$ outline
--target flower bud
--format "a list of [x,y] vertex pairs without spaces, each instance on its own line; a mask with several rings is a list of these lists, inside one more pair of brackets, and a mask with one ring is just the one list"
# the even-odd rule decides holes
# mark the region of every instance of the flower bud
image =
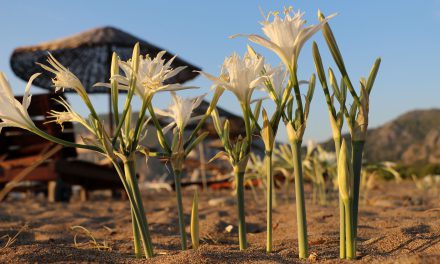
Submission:
[[339,155],[338,164],[338,177],[339,191],[342,199],[345,200],[349,199],[351,196],[351,174],[349,168],[349,158],[348,151],[345,140],[343,140],[340,151]]
[[272,128],[266,112],[264,108],[262,112],[263,120],[263,127],[261,133],[262,139],[264,143],[266,152],[270,152],[272,150],[274,141],[274,137]]

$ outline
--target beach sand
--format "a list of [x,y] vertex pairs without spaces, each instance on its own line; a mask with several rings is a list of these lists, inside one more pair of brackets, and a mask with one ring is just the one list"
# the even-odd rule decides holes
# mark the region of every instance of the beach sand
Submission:
[[[69,203],[48,203],[41,197],[32,198],[15,201],[9,200],[0,204],[0,247],[4,247],[6,240],[5,236],[13,236],[22,230],[13,244],[0,250],[0,263],[76,263],[80,262],[93,263],[138,263],[146,261],[135,259],[132,254],[131,229],[131,221],[128,201],[116,201],[104,196],[95,194],[90,201],[83,203],[74,200]],[[254,200],[250,191],[246,191],[246,211],[249,247],[246,251],[240,252],[237,245],[236,212],[231,191],[216,191],[209,194],[201,193],[199,206],[201,247],[195,250],[180,251],[176,208],[174,194],[166,192],[144,194],[144,200],[156,255],[149,263],[305,263],[297,259],[296,220],[293,193],[289,201],[278,196],[278,204],[274,209],[273,254],[265,254],[266,233],[265,218],[266,213],[264,196],[260,196],[259,204]],[[440,198],[415,188],[412,182],[382,184],[370,192],[367,204],[361,204],[359,226],[358,263],[440,263]],[[338,257],[339,251],[339,220],[337,202],[333,199],[327,206],[314,205],[307,199],[307,210],[310,251],[314,255],[306,262],[325,263],[343,263]],[[78,225],[87,228],[99,243],[106,243],[112,251],[100,250],[90,244],[84,235],[77,236],[79,244],[75,246],[74,241],[75,231],[70,228]],[[193,191],[186,189],[184,193],[185,218],[188,225],[188,242],[190,245],[189,226],[190,214]],[[228,225],[234,226],[229,233],[225,230]],[[310,196],[310,186],[306,186],[306,193]]]

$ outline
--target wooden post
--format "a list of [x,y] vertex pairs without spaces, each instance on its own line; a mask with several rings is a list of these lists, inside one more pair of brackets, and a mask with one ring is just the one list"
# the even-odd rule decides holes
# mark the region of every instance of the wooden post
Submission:
[[208,191],[207,181],[206,174],[206,161],[204,149],[204,143],[200,141],[199,148],[200,164],[200,168],[202,181],[203,189],[204,191]]
[[47,198],[48,202],[54,202],[56,201],[55,197],[56,193],[56,185],[57,185],[56,181],[49,181],[48,184],[48,193]]
[[84,188],[81,188],[79,193],[80,195],[80,201],[82,202],[86,202],[88,199],[89,195],[88,191]]

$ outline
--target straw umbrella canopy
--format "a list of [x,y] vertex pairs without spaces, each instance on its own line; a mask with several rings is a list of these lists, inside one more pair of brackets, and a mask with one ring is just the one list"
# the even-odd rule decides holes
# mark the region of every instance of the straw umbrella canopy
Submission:
[[[95,83],[108,81],[109,77],[112,54],[115,51],[122,60],[131,59],[132,49],[136,42],[140,44],[141,54],[148,54],[152,57],[156,56],[163,49],[123,31],[113,27],[102,27],[93,29],[74,35],[64,38],[46,42],[33,46],[19,47],[14,50],[11,56],[10,63],[12,69],[17,76],[26,81],[35,73],[41,72],[41,68],[36,63],[45,63],[49,52],[80,79],[89,93],[109,93],[109,89],[104,87],[92,87]],[[172,67],[186,66],[188,67],[169,80],[166,80],[170,83],[183,83],[196,77],[198,73],[193,71],[200,71],[201,69],[177,57],[173,62]],[[34,80],[33,84],[42,88],[48,89],[52,89],[51,76],[44,75]],[[163,56],[167,60],[171,59],[174,55],[168,52]],[[110,127],[114,126],[113,125],[110,118]],[[112,108],[110,107],[110,117]],[[110,97],[109,101],[111,105]]]

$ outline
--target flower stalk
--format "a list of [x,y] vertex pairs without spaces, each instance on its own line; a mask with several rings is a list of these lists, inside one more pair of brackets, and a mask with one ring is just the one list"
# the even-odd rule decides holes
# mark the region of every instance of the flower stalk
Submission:
[[297,218],[297,226],[299,254],[299,259],[304,259],[308,257],[308,249],[307,228],[306,211],[304,193],[304,184],[302,171],[301,148],[302,142],[298,140],[290,142],[292,151],[294,171],[295,183],[296,206]]
[[179,230],[181,241],[181,246],[182,250],[186,250],[187,248],[187,238],[186,236],[185,225],[183,207],[182,195],[181,186],[181,171],[173,169],[173,172],[175,184],[175,189],[177,204],[178,214],[179,226]]
[[142,200],[138,185],[137,179],[135,171],[135,164],[134,157],[129,157],[124,163],[124,172],[126,180],[128,184],[128,189],[132,194],[134,201],[134,205],[132,201],[132,207],[131,211],[133,224],[134,244],[135,254],[137,258],[141,258],[141,243],[144,250],[144,253],[146,257],[150,258],[154,256],[153,249],[149,232],[148,227],[148,223],[144,209]]
[[243,250],[247,248],[247,238],[245,214],[245,206],[244,201],[245,203],[244,192],[244,173],[239,166],[235,166],[234,169],[235,176],[236,182],[236,186],[237,208],[238,221],[239,241],[239,246],[240,250]]
[[[331,68],[329,68],[329,77],[331,86],[333,89],[334,94],[339,104],[339,110],[337,113],[334,98],[330,94],[321,56],[316,41],[313,44],[313,55],[317,74],[324,92],[325,97],[328,109],[329,116],[337,160],[337,164],[339,164],[339,155],[342,142],[341,139],[341,129],[342,131],[344,113],[346,109],[345,103],[346,101],[347,89],[342,80],[340,88],[335,78]],[[346,212],[344,202],[339,194],[339,200],[340,236],[340,258],[345,260],[347,251],[346,246]]]
[[353,171],[351,165],[351,161],[350,152],[346,145],[345,140],[343,140],[341,146],[340,152],[338,160],[338,175],[339,191],[341,199],[343,203],[345,220],[345,247],[346,251],[345,254],[347,259],[351,259],[355,258],[356,247],[355,242],[355,223],[353,218],[354,212],[352,203],[353,201]]
[[[309,82],[309,86],[307,94],[305,98],[305,105],[303,108],[301,97],[297,98],[297,107],[294,116],[292,113],[293,107],[288,107],[289,112],[285,115],[292,118],[286,122],[287,133],[292,154],[292,160],[294,171],[295,186],[296,206],[297,221],[298,249],[299,249],[298,254],[300,259],[306,259],[308,255],[307,222],[304,189],[304,183],[302,169],[302,161],[301,148],[302,140],[306,126],[307,119],[309,114],[310,106],[313,96],[315,85],[315,75],[312,75]],[[299,84],[297,83],[296,72],[291,72],[291,80],[294,90],[299,90]]]
[[262,138],[265,146],[265,158],[266,178],[267,190],[266,194],[267,208],[267,229],[266,250],[267,254],[272,252],[272,234],[273,230],[272,219],[272,209],[274,193],[273,192],[273,174],[272,153],[274,145],[274,133],[266,112],[263,108],[262,114],[263,118],[263,127],[261,131]]
[[219,136],[224,148],[225,152],[219,152],[212,160],[223,156],[227,157],[233,169],[235,177],[236,192],[240,250],[247,249],[246,228],[244,202],[244,178],[247,165],[249,158],[252,141],[253,132],[257,126],[256,119],[252,112],[250,107],[252,94],[255,88],[259,86],[266,78],[262,73],[264,69],[264,58],[249,49],[242,58],[235,53],[226,58],[222,66],[221,75],[216,77],[207,73],[201,72],[205,77],[209,79],[216,85],[233,93],[238,101],[242,111],[245,128],[245,136],[240,135],[234,140],[230,140],[229,129],[229,120],[222,124],[216,110],[211,113],[215,128]]
[[[196,146],[206,138],[209,132],[198,133],[211,113],[215,108],[219,98],[223,91],[222,89],[216,89],[213,99],[205,114],[201,116],[192,117],[193,110],[199,106],[205,95],[200,96],[193,98],[183,98],[178,96],[173,92],[171,93],[172,97],[172,103],[167,110],[154,109],[151,105],[149,109],[155,126],[157,131],[159,141],[170,162],[175,185],[177,210],[178,212],[179,230],[181,241],[181,246],[182,250],[187,250],[187,238],[185,228],[183,201],[182,195],[181,180],[183,170],[186,157]],[[185,140],[184,134],[187,124],[196,120],[200,120],[188,139]],[[166,127],[162,128],[157,118],[156,114],[168,118],[172,120]],[[173,138],[171,144],[166,141],[165,134],[173,128]]]
[[[266,38],[255,34],[245,35],[249,40],[266,48],[276,53],[290,74],[290,78],[287,86],[279,87],[274,87],[274,78],[268,81],[267,89],[271,97],[277,104],[277,109],[271,120],[272,130],[275,135],[280,121],[282,117],[294,140],[290,140],[293,158],[293,163],[296,164],[295,173],[295,178],[300,180],[295,181],[297,198],[296,203],[301,212],[297,212],[298,216],[298,224],[299,258],[308,258],[307,233],[303,187],[298,185],[303,185],[301,153],[297,145],[301,144],[306,125],[311,100],[313,95],[314,87],[314,74],[310,81],[309,90],[306,97],[305,105],[303,106],[297,73],[298,66],[297,63],[300,52],[305,43],[317,32],[322,28],[333,15],[321,20],[319,24],[314,26],[305,26],[306,22],[302,17],[304,13],[292,11],[292,7],[284,9],[284,18],[279,16],[279,12],[270,12],[262,23],[262,30]],[[293,98],[291,94],[292,89],[296,103],[296,110],[293,115]],[[271,199],[267,198],[268,210],[271,209]],[[271,221],[269,218],[272,214],[268,213],[268,226]],[[268,228],[268,235],[267,240],[271,239],[271,236]],[[286,75],[277,75],[285,78]],[[267,191],[272,194],[272,189]],[[268,240],[267,245],[272,245]],[[284,78],[280,80],[283,84]],[[272,172],[268,168],[268,173]],[[273,185],[268,185],[270,189]],[[267,248],[268,252],[272,249]],[[298,206],[298,203],[303,204]],[[284,91],[284,93],[278,91]]]

